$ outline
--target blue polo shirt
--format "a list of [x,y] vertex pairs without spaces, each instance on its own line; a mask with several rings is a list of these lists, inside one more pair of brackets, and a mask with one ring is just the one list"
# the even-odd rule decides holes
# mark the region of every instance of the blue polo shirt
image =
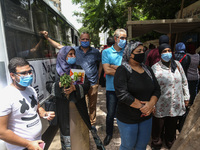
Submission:
[[[123,49],[120,51],[119,52],[115,50],[113,46],[107,49],[103,50],[102,55],[102,64],[107,64],[120,66],[122,61],[123,53],[124,49]],[[106,75],[106,90],[109,91],[115,91],[114,86],[113,79],[114,81],[114,76],[110,75]]]
[[93,85],[97,83],[98,81],[98,67],[101,60],[101,55],[99,51],[100,50],[94,49],[96,48],[90,47],[90,49],[85,53],[84,53],[80,46],[76,46],[78,47],[75,47],[76,55],[76,64],[81,66],[85,72],[85,73],[87,76],[88,80],[89,80],[91,85]]

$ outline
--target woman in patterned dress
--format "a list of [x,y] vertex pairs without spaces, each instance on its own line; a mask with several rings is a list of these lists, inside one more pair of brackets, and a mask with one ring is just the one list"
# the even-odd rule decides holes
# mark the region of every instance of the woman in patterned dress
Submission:
[[183,69],[180,63],[172,58],[172,52],[171,47],[167,44],[161,44],[159,47],[159,52],[161,56],[161,60],[152,66],[152,69],[156,77],[161,89],[161,95],[157,103],[156,104],[156,108],[155,113],[153,118],[152,137],[152,145],[151,143],[152,148],[156,149],[160,149],[162,146],[162,140],[165,140],[166,145],[169,149],[172,146],[176,138],[176,130],[178,117],[183,115],[186,111],[186,107],[188,104],[190,96],[189,97],[188,83]]

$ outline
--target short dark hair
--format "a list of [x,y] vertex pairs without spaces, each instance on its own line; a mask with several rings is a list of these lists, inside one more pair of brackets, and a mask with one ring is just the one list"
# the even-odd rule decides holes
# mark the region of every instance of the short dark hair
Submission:
[[151,43],[149,45],[149,49],[155,49],[155,45]]
[[15,57],[11,59],[9,63],[8,68],[10,73],[16,73],[16,67],[20,67],[28,65],[31,65],[27,62],[29,61],[27,61],[23,58],[19,57]]
[[113,36],[111,36],[107,38],[107,45],[109,46],[113,46],[111,45],[115,44],[115,41]]

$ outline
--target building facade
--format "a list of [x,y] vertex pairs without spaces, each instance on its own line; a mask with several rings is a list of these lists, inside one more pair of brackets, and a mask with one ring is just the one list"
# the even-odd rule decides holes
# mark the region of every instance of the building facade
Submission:
[[51,2],[60,12],[61,10],[61,0],[49,0],[49,2]]

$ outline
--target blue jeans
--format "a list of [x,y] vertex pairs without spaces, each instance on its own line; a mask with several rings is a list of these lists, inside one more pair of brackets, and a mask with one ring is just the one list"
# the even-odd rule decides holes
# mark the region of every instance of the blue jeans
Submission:
[[106,124],[106,134],[112,136],[113,134],[113,124],[116,111],[117,104],[118,100],[116,96],[115,91],[106,91],[106,105],[107,109]]
[[149,141],[151,136],[152,124],[152,118],[149,119],[139,123],[133,124],[127,124],[122,122],[117,119],[117,122],[120,134],[121,140],[120,150],[146,150],[146,147]]

